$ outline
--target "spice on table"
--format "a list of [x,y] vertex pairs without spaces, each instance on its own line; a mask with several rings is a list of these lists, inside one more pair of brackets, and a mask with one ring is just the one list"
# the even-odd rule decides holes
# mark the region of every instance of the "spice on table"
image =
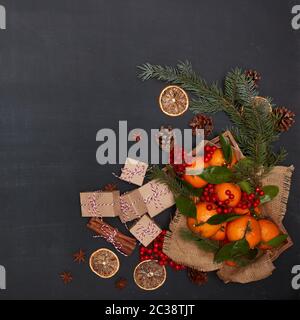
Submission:
[[85,252],[81,249],[79,251],[74,254],[73,253],[74,262],[83,263],[85,262],[85,256],[86,256]]

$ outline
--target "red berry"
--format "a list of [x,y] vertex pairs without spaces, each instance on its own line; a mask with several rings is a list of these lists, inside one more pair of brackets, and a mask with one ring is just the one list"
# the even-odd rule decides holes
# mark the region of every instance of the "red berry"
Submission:
[[231,193],[231,191],[230,190],[226,190],[225,193],[226,195],[230,195]]
[[218,207],[217,209],[217,213],[220,214],[222,213],[222,208]]
[[175,263],[171,260],[169,263],[170,267],[174,267],[175,265]]
[[181,270],[181,266],[180,265],[176,265],[175,267],[176,271],[177,271]]
[[243,204],[242,207],[242,209],[247,209],[247,205],[245,204]]
[[230,194],[229,197],[229,199],[233,200],[234,199],[234,195],[232,194]]
[[213,207],[212,208],[212,204],[211,206],[210,204],[206,206],[207,210],[210,211],[211,211]]
[[217,147],[216,146],[212,146],[212,150],[215,151],[217,150]]
[[256,187],[255,192],[258,193],[262,190],[258,187]]
[[210,201],[210,197],[208,196],[206,196],[205,199],[206,202],[209,202]]
[[218,200],[217,196],[213,195],[215,196],[212,196],[212,201],[214,202],[218,201]]
[[206,156],[205,155],[204,162],[206,163],[210,161],[210,159]]
[[211,151],[211,147],[208,145],[206,145],[204,149],[206,151],[204,152],[208,152]]
[[264,191],[261,190],[259,193],[260,196],[264,196],[265,192],[264,194]]
[[203,194],[204,196],[208,196],[208,191],[204,191]]

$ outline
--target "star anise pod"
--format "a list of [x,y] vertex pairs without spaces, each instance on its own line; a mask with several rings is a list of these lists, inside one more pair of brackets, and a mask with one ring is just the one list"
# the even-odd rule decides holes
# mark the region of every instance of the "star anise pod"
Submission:
[[60,277],[64,283],[64,284],[68,284],[73,281],[73,277],[71,273],[69,272],[62,272],[64,273],[60,274]]
[[118,190],[118,188],[116,184],[108,183],[110,184],[105,185],[103,189],[103,191],[108,192],[110,192]]
[[191,268],[188,268],[188,276],[192,283],[199,285],[203,285],[203,284],[207,283],[208,279],[208,274],[206,272],[202,272]]
[[246,77],[252,80],[253,80],[254,83],[257,88],[259,83],[259,82],[261,79],[261,75],[255,70],[250,69],[246,71],[245,72]]
[[213,130],[213,121],[211,117],[202,114],[198,114],[193,117],[193,118],[189,123],[189,125],[191,128],[194,136],[195,135],[197,134],[197,129],[204,129],[204,135],[206,139],[212,132]]
[[77,253],[73,254],[74,262],[83,263],[85,262],[85,257],[86,255],[84,251],[80,249]]
[[289,130],[293,125],[295,122],[295,113],[291,111],[284,107],[278,107],[273,110],[273,114],[274,114],[277,120],[277,130],[281,132],[285,132]]
[[119,278],[115,283],[115,287],[118,289],[123,290],[121,289],[127,288],[125,287],[129,284],[128,283],[127,279],[123,278]]

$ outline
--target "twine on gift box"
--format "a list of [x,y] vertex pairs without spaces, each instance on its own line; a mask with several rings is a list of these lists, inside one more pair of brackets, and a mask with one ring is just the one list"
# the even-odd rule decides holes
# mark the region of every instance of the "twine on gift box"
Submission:
[[163,196],[164,196],[171,192],[170,191],[168,187],[166,186],[159,185],[156,183],[149,182],[151,190],[151,195],[150,195],[144,199],[145,204],[148,204],[153,203],[156,209],[160,209],[159,208],[163,209],[164,207],[161,199],[159,199]]
[[[129,193],[124,193],[120,198],[120,207],[122,214],[121,216],[120,214],[120,218],[123,223],[125,223],[126,228],[128,229],[126,222],[128,222],[136,219],[141,217],[134,208],[134,207],[138,202],[137,200],[129,202],[125,200],[124,196],[125,196]],[[132,218],[130,218],[130,213],[134,214]]]
[[[151,238],[151,239],[155,237],[157,235],[158,227],[151,221],[150,220],[146,226],[140,224],[135,231],[135,235],[138,240],[142,243],[146,236],[152,237]],[[139,222],[136,223],[139,224]]]
[[125,167],[121,169],[121,175],[119,176],[113,172],[112,174],[117,178],[124,181],[131,183],[132,179],[134,176],[138,176],[140,177],[144,176],[145,172],[147,168],[146,165],[140,162],[138,162],[134,167],[133,169],[127,167],[125,163]]
[[97,202],[96,195],[101,195],[102,192],[100,191],[95,191],[97,192],[93,192],[90,196],[89,194],[87,203],[81,204],[82,207],[87,207],[89,215],[93,216],[94,217],[98,217],[102,218],[101,215],[101,209],[99,209],[99,208],[107,206],[115,206],[115,201],[114,201],[110,203],[100,203],[100,204]]

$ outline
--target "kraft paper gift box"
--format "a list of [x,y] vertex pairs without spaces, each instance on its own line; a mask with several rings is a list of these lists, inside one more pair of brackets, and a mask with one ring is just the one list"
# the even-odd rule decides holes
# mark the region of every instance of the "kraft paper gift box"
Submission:
[[97,191],[95,192],[86,192],[80,193],[80,198],[82,217],[114,217],[119,216],[120,212],[120,191],[106,192]]
[[147,212],[147,208],[141,195],[138,188],[135,190],[125,194],[121,195],[120,200],[120,206],[121,210],[120,212],[120,216],[119,216],[122,222],[125,223],[141,217],[142,216]]
[[157,181],[157,180],[153,180],[138,189],[142,197],[147,208],[147,211],[150,217],[154,217],[166,209],[174,205],[175,203],[174,197],[168,186]]
[[156,239],[160,234],[162,230],[160,228],[148,215],[144,215],[141,219],[137,221],[137,223],[130,228],[130,231],[135,238],[144,246],[146,247]]
[[141,186],[143,185],[144,178],[147,171],[148,166],[149,165],[145,163],[134,159],[128,158],[127,157],[124,167],[122,170],[121,176],[119,178],[124,181]]

